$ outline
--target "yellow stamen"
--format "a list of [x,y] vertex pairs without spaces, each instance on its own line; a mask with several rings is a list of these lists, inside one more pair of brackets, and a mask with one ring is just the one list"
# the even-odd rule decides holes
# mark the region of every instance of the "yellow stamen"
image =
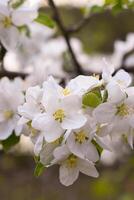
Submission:
[[52,144],[59,145],[60,145],[63,140],[63,137],[62,136],[53,142],[52,143]]
[[128,106],[125,104],[123,103],[117,106],[117,110],[116,115],[120,115],[118,116],[123,117],[129,115],[129,111],[130,111]]
[[85,131],[82,130],[82,131],[75,133],[75,141],[81,144],[85,142],[87,139],[88,141],[88,138]]
[[66,162],[66,166],[70,168],[73,168],[77,166],[77,157],[75,155],[71,154],[67,159]]
[[60,109],[56,111],[53,115],[55,120],[61,123],[65,117],[65,114],[63,109]]
[[63,95],[66,96],[70,94],[71,92],[69,88],[65,88],[64,90],[63,88]]
[[9,17],[5,17],[2,21],[3,24],[5,28],[9,28],[12,24],[11,18]]

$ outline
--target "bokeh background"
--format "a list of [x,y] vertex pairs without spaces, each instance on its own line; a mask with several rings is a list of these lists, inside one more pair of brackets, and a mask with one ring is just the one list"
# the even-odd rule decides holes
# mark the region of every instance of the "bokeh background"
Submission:
[[[103,156],[102,162],[97,164],[97,166],[100,172],[100,178],[96,179],[81,175],[80,177],[74,185],[69,187],[65,187],[60,184],[58,178],[58,167],[53,167],[45,171],[41,177],[35,178],[33,175],[35,163],[31,155],[31,147],[28,147],[29,143],[26,143],[24,147],[17,146],[16,149],[4,154],[0,152],[0,200],[73,200],[134,200],[134,155],[132,151],[121,151],[121,155],[112,155],[106,152]],[[83,50],[91,59],[90,68],[95,62],[102,67],[102,57],[110,58],[115,65],[118,59],[118,55],[115,56],[117,60],[113,61],[110,57],[117,51],[115,43],[119,40],[122,45],[118,51],[121,51],[122,48],[130,50],[129,49],[132,43],[134,49],[134,35],[128,45],[127,39],[128,35],[134,33],[134,10],[125,10],[115,15],[109,11],[99,13],[92,17],[88,23],[79,32],[74,34],[73,36],[81,41]],[[57,1],[63,22],[67,27],[78,22],[82,17],[82,8],[87,1],[79,0],[80,1],[75,0],[74,2],[68,1]],[[51,10],[47,7],[44,8],[45,12],[51,15]],[[67,64],[64,66],[67,72],[71,67]],[[55,38],[60,36],[61,32],[57,32],[54,36]],[[134,59],[131,58],[131,65],[134,65]],[[12,66],[7,65],[10,69]],[[21,152],[20,154],[19,148],[21,148]],[[118,62],[116,67],[119,67]],[[13,152],[17,151],[17,153]]]

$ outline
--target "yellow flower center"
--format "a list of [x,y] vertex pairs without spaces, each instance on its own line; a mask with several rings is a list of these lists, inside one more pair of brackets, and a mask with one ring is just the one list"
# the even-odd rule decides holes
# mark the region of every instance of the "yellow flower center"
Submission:
[[65,114],[63,109],[58,109],[53,115],[55,120],[61,123],[65,117]]
[[62,136],[53,142],[52,143],[52,144],[59,145],[60,145],[63,140],[63,137]]
[[122,117],[126,116],[130,114],[130,108],[125,104],[123,103],[117,106],[117,110],[116,115],[120,115],[118,116]]
[[85,131],[82,130],[82,131],[75,133],[75,141],[81,144],[85,142],[87,139],[88,141],[88,138]]
[[71,92],[69,88],[65,88],[64,90],[63,88],[63,95],[66,96],[70,94]]
[[7,120],[13,117],[14,114],[13,111],[6,110],[6,112],[5,110],[3,114],[5,118],[6,120],[7,118]]
[[9,28],[12,24],[11,18],[9,17],[5,17],[2,21],[3,24],[5,28]]
[[73,168],[77,166],[77,157],[75,155],[71,154],[67,159],[66,162],[66,166],[70,168]]

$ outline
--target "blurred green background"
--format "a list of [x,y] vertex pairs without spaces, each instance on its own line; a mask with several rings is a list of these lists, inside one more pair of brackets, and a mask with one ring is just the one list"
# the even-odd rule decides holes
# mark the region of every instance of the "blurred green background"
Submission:
[[[91,17],[90,21],[77,33],[71,35],[78,38],[82,41],[84,49],[87,53],[96,53],[100,52],[105,53],[110,53],[113,51],[114,43],[117,40],[125,40],[127,34],[133,32],[134,32],[134,11],[132,10],[123,10],[125,11],[114,14],[112,12],[108,11],[96,14],[95,16]],[[58,10],[60,10],[61,17],[64,23],[67,27],[72,26],[77,23],[82,19],[83,15],[81,9],[71,8],[72,7],[64,8],[66,7],[62,7]],[[50,10],[46,8],[46,12],[50,13]]]
[[1,156],[0,163],[0,199],[3,200],[64,200],[124,200],[134,200],[134,157],[132,156],[119,164],[119,163],[114,164],[112,167],[98,166],[97,167],[100,172],[100,178],[96,179],[82,175],[81,174],[79,178],[73,185],[69,187],[65,187],[60,184],[58,178],[58,166],[47,169],[41,177],[37,178],[33,177],[34,166],[34,162],[31,157],[17,156],[9,155]]
[[[45,174],[39,178],[35,178],[33,175],[34,167],[35,166],[34,161],[31,157],[19,156],[14,156],[10,154],[4,155],[0,153],[0,200],[68,200],[134,200],[134,157],[132,156],[124,161],[111,167],[104,167],[98,166],[100,173],[100,178],[96,179],[81,175],[77,182],[73,186],[67,187],[62,186],[59,182],[58,177],[58,167],[53,167],[43,173]],[[134,32],[134,11],[125,11],[117,15],[113,15],[109,12],[98,14],[94,17],[91,20],[79,33],[74,35],[79,38],[83,42],[84,48],[88,53],[92,53],[101,52],[109,53],[113,51],[113,47],[114,41],[118,39],[125,40],[126,35],[130,32]],[[76,23],[81,19],[82,15],[80,10],[72,8],[61,8],[60,10],[63,20],[67,26]]]

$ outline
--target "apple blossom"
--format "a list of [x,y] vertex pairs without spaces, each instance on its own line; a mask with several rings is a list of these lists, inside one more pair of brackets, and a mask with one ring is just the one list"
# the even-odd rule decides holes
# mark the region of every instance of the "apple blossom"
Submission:
[[15,9],[8,3],[10,2],[6,2],[5,4],[0,3],[0,40],[3,45],[7,50],[14,49],[19,44],[20,40],[20,36],[19,27],[26,25],[27,25],[33,21],[38,15],[37,8],[27,7],[22,7],[24,6]]
[[86,122],[86,118],[81,112],[81,105],[79,100],[76,95],[67,96],[64,98],[60,98],[60,96],[54,95],[53,94],[47,97],[46,95],[46,99],[42,102],[45,108],[45,112],[38,115],[34,118],[32,122],[32,126],[36,129],[43,131],[44,131],[44,136],[46,141],[48,142],[52,142],[57,139],[68,129],[74,129],[82,127]]
[[22,125],[18,125],[18,121],[20,118],[17,110],[19,105],[20,105],[24,103],[24,97],[21,86],[20,88],[17,80],[11,81],[7,78],[2,78],[0,81],[0,97],[1,95],[0,102],[0,140],[4,140],[8,138],[13,132],[14,131],[16,135],[19,135],[22,129]]
[[99,158],[99,156],[95,146],[93,145],[91,141],[94,136],[92,132],[92,130],[90,126],[90,120],[88,120],[86,124],[81,128],[72,130],[71,131],[69,130],[70,133],[66,133],[70,136],[67,137],[67,145],[70,151],[75,155],[84,159],[87,159],[91,161],[96,162]]
[[54,159],[52,162],[52,163],[56,163],[60,164],[59,174],[60,182],[66,186],[72,185],[77,179],[79,175],[79,171],[80,172],[89,176],[96,177],[98,177],[98,173],[94,165],[94,163],[84,159],[82,159],[78,157],[71,153],[66,145],[62,145],[64,146],[58,147],[54,150]]

